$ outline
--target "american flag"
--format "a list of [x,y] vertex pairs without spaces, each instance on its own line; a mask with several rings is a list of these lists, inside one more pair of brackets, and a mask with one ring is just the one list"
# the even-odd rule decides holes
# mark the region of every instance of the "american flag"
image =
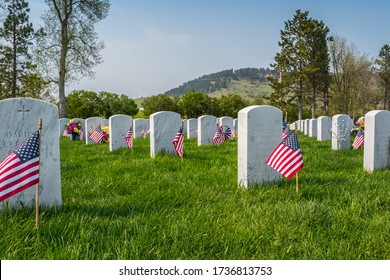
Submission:
[[133,134],[131,127],[130,130],[126,133],[125,138],[126,142],[128,147],[131,148],[133,147],[133,136],[132,138]]
[[0,164],[0,202],[38,183],[39,181],[39,133],[37,130],[33,135],[24,142],[15,150],[8,155]]
[[361,147],[364,143],[364,131],[360,128],[358,131],[356,136],[352,145],[354,149],[357,149]]
[[147,137],[146,136],[146,132],[144,128],[141,132],[142,139],[143,138]]
[[227,126],[226,125],[222,125],[220,126],[219,126],[212,140],[212,142],[214,145],[218,145],[223,143],[227,140],[231,139],[233,136],[231,129]]
[[95,142],[95,143],[99,143],[103,141],[104,135],[104,134],[101,128],[101,127],[100,123],[96,128],[89,136],[89,138]]
[[301,151],[300,149],[296,132],[295,131],[278,145],[271,154],[265,163],[270,166],[280,173],[288,179],[290,179],[304,166]]
[[222,132],[222,127],[219,126],[212,140],[212,142],[214,145],[218,145],[224,143],[224,138]]
[[283,129],[282,130],[282,141],[286,139],[291,133],[290,134],[290,130],[288,126],[287,126]]
[[175,136],[174,140],[173,138],[173,143],[176,154],[180,157],[184,156],[183,155],[183,137],[184,139],[183,132],[183,127],[181,126],[179,130]]

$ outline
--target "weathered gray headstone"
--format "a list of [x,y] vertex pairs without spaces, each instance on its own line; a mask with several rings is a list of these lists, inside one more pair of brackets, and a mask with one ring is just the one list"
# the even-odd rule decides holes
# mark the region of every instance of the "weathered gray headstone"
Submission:
[[[40,181],[39,204],[46,207],[51,206],[59,207],[62,205],[61,190],[60,161],[60,155],[58,131],[59,127],[58,108],[56,105],[40,100],[29,98],[15,98],[0,101],[0,162],[4,160],[7,156],[34,133],[38,130],[38,121],[42,117],[42,133],[40,146]],[[6,204],[15,208],[20,208],[22,205],[30,207],[35,206],[35,187],[31,187],[5,200]],[[9,190],[0,190],[4,196]],[[0,210],[3,206],[0,202]]]
[[109,126],[109,120],[107,119],[102,119],[101,125],[104,126]]
[[223,116],[225,117],[220,117],[219,120],[219,125],[225,125],[229,127],[231,129],[233,129],[233,118],[228,116]]
[[187,132],[187,123],[188,119],[183,119],[183,134],[186,134]]
[[70,119],[68,118],[60,118],[59,121],[59,136],[63,136],[65,130],[66,131],[67,129],[67,123],[69,123]]
[[310,119],[309,122],[309,129],[308,136],[311,137],[317,137],[317,119]]
[[365,116],[364,144],[364,169],[370,171],[377,169],[390,169],[390,111],[384,110],[374,110],[369,112]]
[[303,130],[304,134],[304,135],[308,135],[309,133],[309,119],[305,119],[304,122],[304,132]]
[[134,139],[141,138],[143,138],[143,134],[145,134],[146,137],[146,134],[149,129],[149,121],[146,119],[140,118],[138,118],[133,120],[133,126],[134,130],[133,131],[134,135]]
[[240,131],[238,139],[238,184],[242,187],[248,188],[252,185],[267,183],[274,183],[281,180],[281,174],[266,164],[267,159],[282,139],[282,135],[281,131],[283,114],[281,110],[272,106],[264,105],[258,106],[249,106],[239,111],[238,116]]
[[198,146],[209,144],[212,144],[212,140],[217,130],[217,119],[215,116],[205,115],[198,118]]
[[92,118],[88,118],[85,120],[86,138],[86,145],[96,144],[93,140],[89,138],[89,135],[100,125],[102,128],[103,124],[103,119],[99,117],[90,117]]
[[[196,138],[196,133],[198,129],[198,124],[197,119],[193,118],[187,120],[187,137],[188,139],[192,138]],[[184,132],[184,129],[183,130]]]
[[301,131],[301,121],[299,120],[296,121],[297,126],[297,130],[300,131]]
[[110,151],[113,151],[122,148],[128,148],[125,137],[128,131],[129,131],[131,127],[132,129],[133,121],[132,117],[127,115],[119,114],[120,115],[115,115],[110,117],[109,119],[110,137],[109,147]]
[[332,121],[331,123],[331,118],[327,116],[322,116],[317,119],[317,140],[320,141],[330,140],[331,138],[331,127]]
[[350,134],[351,130],[350,123],[350,118],[348,115],[344,114],[339,114],[332,117],[332,149],[334,150],[345,149],[349,149],[350,147]]
[[181,126],[181,118],[180,114],[174,112],[166,111],[158,112],[150,115],[150,151],[151,157],[155,157],[158,153],[162,153],[175,154],[174,146],[172,142],[176,134]]

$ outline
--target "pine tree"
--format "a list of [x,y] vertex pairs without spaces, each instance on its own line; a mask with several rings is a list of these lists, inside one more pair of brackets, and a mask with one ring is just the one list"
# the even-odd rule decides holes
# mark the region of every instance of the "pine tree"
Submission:
[[29,21],[29,12],[28,3],[24,0],[5,0],[6,17],[0,30],[0,36],[2,40],[0,47],[0,77],[2,82],[1,87],[1,93],[0,98],[5,98],[16,97],[20,95],[21,84],[21,80],[27,76],[31,67],[32,61],[30,50],[34,36],[34,30],[32,25]]

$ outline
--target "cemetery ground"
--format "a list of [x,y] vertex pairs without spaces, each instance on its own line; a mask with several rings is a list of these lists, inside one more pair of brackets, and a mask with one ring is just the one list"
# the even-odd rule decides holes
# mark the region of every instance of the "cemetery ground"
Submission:
[[381,260],[390,258],[390,170],[378,170],[372,173],[363,171],[363,150],[331,150],[331,140],[321,142],[298,133],[305,166],[299,174],[299,193],[295,193],[295,177],[291,180],[284,179],[277,185],[263,185],[245,190],[237,187],[237,140],[230,141],[218,147],[211,145],[197,147],[196,139],[185,139],[184,160],[170,155],[161,155],[150,159],[149,139],[135,139],[133,150],[125,149],[109,152],[108,144],[86,146],[83,142],[61,138],[61,157],[62,209],[41,209],[39,231],[35,231],[35,211],[30,209],[13,211],[5,210],[0,213],[0,259],[138,259],[172,259],[215,260],[222,259],[317,260],[372,259]]

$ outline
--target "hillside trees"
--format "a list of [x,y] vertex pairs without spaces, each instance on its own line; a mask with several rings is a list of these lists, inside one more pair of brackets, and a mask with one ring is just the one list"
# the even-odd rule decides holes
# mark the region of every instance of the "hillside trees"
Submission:
[[376,63],[379,67],[377,70],[377,72],[379,76],[381,85],[383,90],[383,109],[385,110],[389,110],[390,108],[390,46],[386,43],[381,49],[377,58]]
[[66,82],[77,80],[84,76],[92,77],[94,73],[91,69],[102,61],[100,52],[104,47],[104,43],[98,40],[98,36],[94,29],[94,25],[108,15],[110,5],[108,0],[85,0],[81,1],[71,0],[45,0],[48,9],[43,16],[45,34],[38,39],[37,61],[42,70],[50,80],[58,85],[59,97],[59,117],[65,117],[66,113],[66,107],[65,86]]

